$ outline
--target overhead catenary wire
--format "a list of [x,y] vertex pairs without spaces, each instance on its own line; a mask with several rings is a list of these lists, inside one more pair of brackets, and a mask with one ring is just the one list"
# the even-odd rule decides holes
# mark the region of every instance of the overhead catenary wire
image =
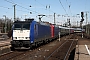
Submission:
[[[57,20],[61,20],[58,18],[56,18],[56,16],[61,17],[65,16],[60,14],[59,14],[53,11],[49,8],[51,8],[50,4],[48,5],[45,5],[41,3],[36,0],[35,0],[36,2],[45,7],[46,6],[46,9],[44,10],[49,10],[49,12],[52,12],[54,14],[55,13],[55,17],[54,19]],[[54,15],[50,15],[50,16],[54,16]],[[66,14],[67,14],[67,13],[66,12]],[[49,17],[49,18],[50,18],[51,17]]]
[[16,3],[6,0],[5,1],[10,3],[14,5],[16,4],[18,6],[27,10],[32,11],[39,14],[38,12],[31,10],[20,5]]
[[[47,5],[46,8],[49,8],[49,11],[55,13],[55,15],[59,16],[57,17],[62,16],[63,17],[65,15],[58,14],[50,9],[50,4],[49,7]],[[66,14],[68,15],[64,7],[61,2],[60,0],[60,2]],[[40,3],[42,6],[46,6],[44,5]],[[56,18],[56,19],[60,20],[57,18]],[[35,0],[35,1],[36,1],[37,0]],[[67,15],[67,17],[68,17],[68,16]]]
[[[7,6],[0,6],[0,8],[3,8],[1,9],[1,12],[4,12],[3,14],[6,15],[6,13],[9,13],[9,15],[10,15],[9,11],[10,12],[11,9],[14,9],[10,7],[7,7]],[[3,10],[3,9],[5,9]],[[12,13],[11,14],[12,14]]]
[[[31,10],[27,8],[15,3],[12,1],[13,2],[6,0],[5,1],[14,5],[16,4],[18,6],[24,9],[34,12],[38,14],[42,14],[41,13]],[[50,20],[51,19],[53,18],[49,18],[47,15],[46,18],[47,16]],[[16,10],[17,10],[17,9],[16,8]]]
[[[0,6],[1,7],[7,9],[14,9],[12,8],[6,7],[4,6]],[[30,12],[18,9],[15,10],[20,11],[30,13]]]
[[[12,4],[14,5],[16,4],[18,6],[27,10],[32,11],[39,14],[38,12],[31,10],[18,4],[13,2],[12,0],[11,1],[5,0],[7,2],[11,3]],[[12,1],[12,2],[11,1]]]
[[[0,6],[1,7],[7,9],[14,9],[12,8],[6,7],[4,6]],[[22,10],[17,9],[15,10],[20,11],[30,13],[30,12]]]
[[12,9],[11,8],[3,6],[0,6],[0,7],[8,9]]
[[[8,0],[4,0],[12,4],[15,5],[16,3],[13,2],[13,0],[9,1]],[[21,8],[24,8],[24,9],[30,10],[30,9],[26,8],[20,5],[18,3],[17,6],[21,7]],[[40,4],[45,7],[45,5],[39,2],[37,0],[34,0]],[[49,9],[49,11],[57,14],[57,13]],[[31,10],[33,12],[40,14],[40,13],[38,13],[38,12]],[[49,5],[49,8],[50,8],[50,5]],[[11,1],[12,1],[12,2]],[[46,9],[45,9],[46,10]]]
[[69,8],[69,10],[71,14],[72,17],[71,6],[72,5],[69,5],[67,0],[66,1]]
[[[45,7],[47,8],[44,10],[49,10],[51,12],[56,14],[57,15],[61,15],[57,13],[56,12],[51,10],[50,7],[51,9],[50,3],[49,5],[45,5],[41,3],[36,0],[35,0],[36,2]],[[48,8],[50,9],[47,9]]]
[[59,0],[60,3],[66,14],[67,14],[67,12],[62,3],[61,0]]
[[[12,0],[10,1],[9,0],[5,0],[5,1],[14,5],[16,4],[19,7],[23,8],[23,9],[29,10],[27,11],[28,12],[28,11],[31,11],[37,14],[42,14],[38,12],[33,10],[30,10],[29,8],[23,7],[22,5],[19,4],[14,2]],[[58,16],[58,15],[61,16],[61,15],[54,12],[51,9],[49,9],[49,11],[55,13]],[[53,20],[54,19],[48,16],[46,16],[48,18]],[[42,3],[38,3],[41,4],[42,6],[46,6],[43,4]],[[22,10],[15,9],[19,11],[22,11]],[[49,5],[49,8],[50,8],[50,5]],[[36,0],[35,0],[36,1]],[[46,10],[46,9],[45,10]],[[24,11],[23,11],[24,12]],[[25,11],[26,12],[26,11]],[[54,15],[53,15],[54,16]],[[58,20],[59,20],[59,19]]]

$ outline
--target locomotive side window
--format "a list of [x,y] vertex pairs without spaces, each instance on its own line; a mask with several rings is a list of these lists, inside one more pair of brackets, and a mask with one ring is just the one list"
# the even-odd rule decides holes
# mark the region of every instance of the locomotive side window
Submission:
[[36,30],[36,25],[35,23],[34,30]]

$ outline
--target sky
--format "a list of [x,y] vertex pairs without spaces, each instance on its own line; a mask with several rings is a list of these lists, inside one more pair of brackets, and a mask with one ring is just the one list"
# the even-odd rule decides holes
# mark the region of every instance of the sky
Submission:
[[55,20],[56,24],[62,24],[68,21],[66,20],[69,19],[70,19],[70,21],[73,25],[77,25],[77,20],[79,24],[80,20],[81,22],[81,12],[84,12],[84,25],[86,21],[86,15],[85,15],[87,11],[88,22],[90,23],[90,6],[89,8],[90,4],[90,0],[0,0],[1,1],[0,4],[0,18],[4,18],[3,15],[6,15],[6,17],[11,18],[12,18],[13,21],[14,19],[13,20],[14,17],[14,5],[16,5],[15,7],[16,13],[15,13],[16,15],[15,16],[21,19],[22,20],[24,20],[26,18],[33,18],[37,21],[39,21],[38,17],[39,18],[38,14],[39,15],[46,15],[42,17],[42,21],[47,21],[51,23],[54,23],[54,12],[55,14]]

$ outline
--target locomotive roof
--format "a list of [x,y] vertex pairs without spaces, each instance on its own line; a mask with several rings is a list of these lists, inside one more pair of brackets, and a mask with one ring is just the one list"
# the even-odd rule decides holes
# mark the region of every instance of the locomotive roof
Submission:
[[75,29],[73,28],[65,27],[59,26],[59,28],[66,29]]
[[16,21],[13,23],[31,23],[32,21],[33,20],[29,21]]
[[83,30],[80,28],[75,28],[75,30]]
[[16,21],[13,23],[30,23],[32,22],[22,21]]
[[22,21],[18,20],[13,23],[30,23],[35,19],[25,19],[25,21]]
[[50,24],[45,22],[37,22],[42,25],[50,26]]

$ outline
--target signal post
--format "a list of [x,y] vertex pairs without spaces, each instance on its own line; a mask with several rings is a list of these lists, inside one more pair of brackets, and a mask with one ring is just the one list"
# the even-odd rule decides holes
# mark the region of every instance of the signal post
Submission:
[[[82,26],[84,19],[84,12],[81,12],[81,18],[80,25],[83,30],[83,24]],[[83,37],[83,31],[82,33],[82,39]]]

